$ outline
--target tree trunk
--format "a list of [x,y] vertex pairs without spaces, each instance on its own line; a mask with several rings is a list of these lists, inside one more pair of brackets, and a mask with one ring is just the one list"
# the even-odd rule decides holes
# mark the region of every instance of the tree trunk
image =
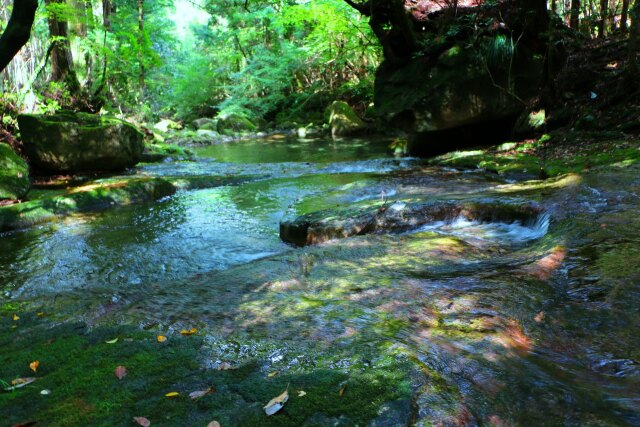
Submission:
[[628,22],[627,24],[628,19],[629,7],[629,0],[623,0],[622,3],[621,19],[620,24],[620,28],[623,33],[626,33],[628,28]]
[[637,61],[638,45],[638,39],[640,36],[640,0],[635,0],[634,4],[631,11],[631,20],[630,35],[628,51],[628,64],[627,68],[628,72],[628,81],[634,88],[638,88],[640,74]]
[[139,29],[138,38],[138,50],[139,72],[139,82],[141,97],[144,97],[145,81],[144,51],[143,47],[144,45],[144,0],[137,0],[138,10],[138,31]]
[[111,1],[109,0],[104,0],[102,1],[103,13],[103,24],[104,28],[108,31],[112,31],[111,22],[111,16],[113,12],[113,6]]
[[8,23],[0,39],[0,72],[4,69],[18,52],[28,41],[38,5],[38,0],[14,0],[13,10]]
[[575,30],[579,32],[580,18],[579,20],[581,5],[580,0],[571,0],[570,21],[570,27]]
[[[48,9],[48,17],[47,17],[50,34],[50,38],[52,39],[51,62],[52,73],[51,78],[52,81],[64,83],[73,95],[79,91],[80,87],[77,77],[73,69],[73,61],[69,39],[68,26],[67,21],[59,19],[55,9],[65,4],[65,0],[45,0],[45,4]],[[52,5],[56,5],[50,9],[49,9]]]
[[604,38],[606,34],[607,28],[608,0],[600,0],[600,9],[599,13],[600,15],[598,23],[598,38]]

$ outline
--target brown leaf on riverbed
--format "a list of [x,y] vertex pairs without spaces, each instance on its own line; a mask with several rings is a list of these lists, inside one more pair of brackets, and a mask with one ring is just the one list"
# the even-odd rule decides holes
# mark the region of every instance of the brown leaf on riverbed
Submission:
[[121,380],[127,375],[127,371],[125,367],[123,366],[120,366],[116,367],[114,372],[116,377],[120,380]]
[[143,417],[133,417],[133,420],[138,424],[144,427],[148,427],[152,424],[151,423],[147,418]]
[[35,373],[37,370],[39,366],[40,363],[37,359],[29,364],[30,369]]
[[214,393],[215,391],[215,389],[211,388],[209,388],[205,390],[191,392],[189,395],[190,398],[194,400],[198,399],[210,393]]
[[188,330],[184,329],[180,331],[180,334],[187,336],[195,334],[198,330],[196,328],[192,328]]
[[284,405],[288,400],[289,396],[288,391],[288,385],[287,389],[282,393],[268,402],[264,407],[265,413],[269,416],[274,414],[278,412]]

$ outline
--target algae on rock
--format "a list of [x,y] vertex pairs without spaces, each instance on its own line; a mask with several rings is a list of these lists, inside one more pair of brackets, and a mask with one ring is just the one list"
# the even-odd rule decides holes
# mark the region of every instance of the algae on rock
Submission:
[[143,134],[131,124],[116,118],[104,117],[83,113],[62,112],[51,116],[30,114],[20,115],[18,121],[26,153],[33,166],[51,172],[83,172],[120,170],[134,165],[140,161],[144,149]]
[[27,164],[22,158],[17,155],[9,145],[0,142],[0,200],[6,199],[13,200],[19,199],[25,196],[28,191],[30,186],[29,175],[29,169]]

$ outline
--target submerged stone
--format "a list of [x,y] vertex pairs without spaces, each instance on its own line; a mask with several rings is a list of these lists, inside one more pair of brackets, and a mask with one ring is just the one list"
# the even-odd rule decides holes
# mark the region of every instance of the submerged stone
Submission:
[[12,200],[19,199],[25,196],[28,191],[30,186],[29,175],[29,169],[27,164],[22,158],[17,155],[9,145],[0,143],[0,200],[7,199]]
[[144,149],[143,134],[132,125],[116,118],[104,117],[83,113],[64,112],[53,115],[19,115],[18,120],[26,154],[33,166],[49,172],[84,172],[121,170],[134,165],[140,161]]

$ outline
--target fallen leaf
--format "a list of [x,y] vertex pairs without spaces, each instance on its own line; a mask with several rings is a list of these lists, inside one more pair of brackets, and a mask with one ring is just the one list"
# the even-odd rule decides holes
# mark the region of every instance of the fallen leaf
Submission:
[[289,396],[288,391],[288,385],[287,389],[282,393],[270,401],[264,407],[265,413],[269,416],[274,414],[278,412],[284,405],[288,400]]
[[534,319],[537,323],[541,323],[544,319],[545,317],[545,313],[546,312],[542,311],[538,313],[537,313]]
[[162,335],[158,335],[157,338],[157,342],[162,343],[166,341],[167,341],[167,337]]
[[48,389],[45,389],[41,390],[40,394],[43,395],[50,395],[51,393],[52,392]]
[[180,393],[178,392],[170,392],[165,394],[165,397],[176,397],[180,395]]
[[43,317],[45,316],[45,312],[39,312],[35,314],[39,317]]
[[272,372],[267,375],[270,378],[275,376],[279,373],[277,372]]
[[339,395],[341,398],[344,394],[347,387],[346,383],[345,385],[343,385],[339,391]]
[[14,314],[12,318],[15,322],[16,321],[20,319],[20,317],[16,314]]
[[301,390],[298,393],[298,397],[302,397],[306,395],[306,392]]
[[32,383],[38,379],[34,377],[28,377],[26,378],[18,378],[11,381],[11,386],[9,387],[4,388],[5,391],[11,391],[25,386]]
[[233,370],[238,368],[234,366],[227,362],[223,362],[218,366],[218,370]]
[[29,365],[30,369],[35,373],[37,370],[39,366],[40,362],[37,360],[32,362]]
[[212,421],[206,426],[209,427],[221,427],[220,423],[217,421]]
[[127,371],[125,367],[123,366],[120,366],[116,367],[114,372],[116,377],[120,380],[124,379],[122,378],[127,375]]
[[208,388],[207,390],[195,391],[190,393],[189,396],[190,398],[195,400],[200,398],[210,393],[212,393],[216,391],[212,388]]
[[144,427],[148,427],[152,424],[151,423],[147,418],[143,417],[133,417],[133,420],[138,424]]
[[114,338],[114,339],[106,341],[104,342],[108,344],[113,344],[117,343],[119,339],[118,338]]
[[25,421],[27,422],[16,423],[18,424],[13,424],[12,427],[36,427],[39,425],[38,421]]
[[196,328],[192,328],[188,330],[184,329],[180,331],[181,334],[186,336],[195,334],[198,330]]

